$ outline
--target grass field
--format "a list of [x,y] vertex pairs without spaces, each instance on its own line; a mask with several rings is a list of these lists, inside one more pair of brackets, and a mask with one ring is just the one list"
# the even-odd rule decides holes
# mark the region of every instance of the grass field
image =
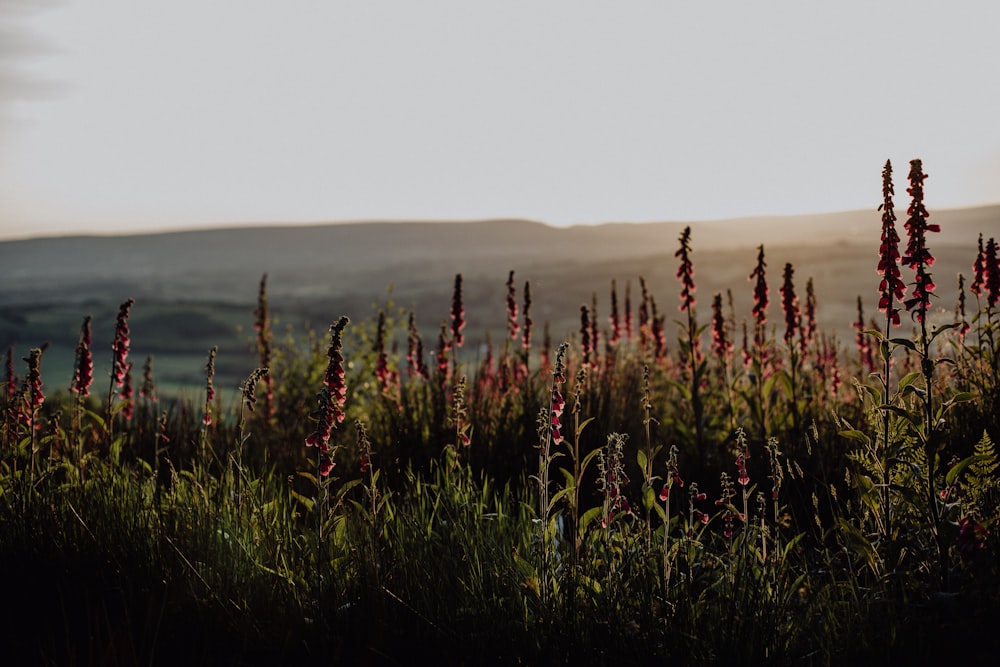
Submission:
[[[6,587],[0,636],[14,664],[648,664],[669,661],[693,664],[991,664],[1000,644],[992,624],[1000,607],[1000,493],[998,349],[1000,262],[982,216],[924,216],[918,187],[903,224],[887,214],[842,243],[726,246],[743,238],[702,242],[698,225],[669,227],[669,240],[618,255],[588,255],[551,229],[573,252],[518,237],[535,225],[496,226],[486,254],[463,258],[454,246],[428,265],[396,259],[396,278],[374,259],[386,237],[367,237],[369,271],[335,264],[318,284],[222,253],[211,271],[189,258],[187,282],[165,282],[152,260],[120,259],[151,274],[118,283],[12,280],[0,319],[0,339],[13,341],[0,413],[0,563],[14,575]],[[611,227],[593,233],[636,242],[635,232]],[[521,246],[525,271],[508,263]],[[922,184],[918,165],[911,165],[910,186]]]

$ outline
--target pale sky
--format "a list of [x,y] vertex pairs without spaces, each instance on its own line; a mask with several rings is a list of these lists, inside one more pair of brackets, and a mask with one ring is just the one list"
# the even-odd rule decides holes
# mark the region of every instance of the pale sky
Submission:
[[880,172],[887,157],[896,165],[897,207],[905,209],[905,178],[910,158],[924,159],[927,206],[947,208],[1000,202],[1000,3],[995,0],[680,1],[488,0],[311,1],[299,0],[0,0],[0,238],[244,223],[523,217],[559,225],[613,221],[691,220],[873,208],[880,202]]

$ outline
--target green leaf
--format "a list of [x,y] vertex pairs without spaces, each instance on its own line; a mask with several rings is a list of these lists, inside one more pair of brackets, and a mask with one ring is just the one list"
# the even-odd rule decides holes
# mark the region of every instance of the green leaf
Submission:
[[579,524],[579,534],[584,535],[588,527],[595,519],[601,515],[602,509],[601,505],[585,511],[580,517]]
[[915,343],[909,339],[901,338],[891,338],[890,342],[896,345],[905,347],[909,349],[915,353],[918,353],[917,347]]
[[291,494],[294,499],[305,507],[307,512],[312,512],[314,505],[314,500],[306,497],[293,490]]
[[866,445],[870,444],[870,438],[862,431],[855,429],[848,429],[837,432],[839,435],[848,439],[860,442]]
[[916,371],[910,373],[905,376],[899,381],[898,388],[901,391],[906,387],[910,385],[922,376],[921,372]]
[[982,462],[989,461],[991,457],[984,454],[974,454],[960,461],[950,468],[946,474],[945,479],[946,485],[950,486],[954,484],[962,473],[971,465]]
[[645,474],[647,462],[647,457],[645,451],[639,448],[636,453],[636,459],[640,470]]

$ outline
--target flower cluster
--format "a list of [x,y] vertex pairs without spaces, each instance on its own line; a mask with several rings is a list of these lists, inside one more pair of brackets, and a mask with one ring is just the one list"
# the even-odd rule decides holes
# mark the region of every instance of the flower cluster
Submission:
[[112,375],[116,387],[121,388],[124,382],[130,344],[130,333],[128,322],[131,308],[134,304],[134,299],[130,298],[121,304],[116,323],[114,338],[112,346],[113,354],[113,368]]
[[660,502],[666,502],[669,498],[670,490],[673,486],[684,487],[684,480],[679,476],[678,459],[678,449],[676,445],[672,445],[669,450],[667,462],[668,478],[664,484],[659,496]]
[[21,423],[29,428],[37,429],[41,426],[37,421],[37,414],[45,399],[42,389],[42,382],[40,368],[40,362],[43,352],[41,348],[34,348],[29,352],[29,356],[23,359],[27,363],[28,371],[23,383],[21,391],[24,409],[20,411]]
[[704,502],[707,498],[707,494],[699,491],[698,486],[696,482],[692,482],[690,487],[689,496],[689,525],[687,535],[689,538],[693,537],[693,527],[695,523],[707,524],[709,521],[709,516],[696,507],[695,502]]
[[795,335],[801,329],[801,319],[798,300],[795,291],[793,281],[794,270],[792,263],[786,263],[784,268],[783,281],[780,291],[782,298],[782,306],[785,317],[786,329],[783,338],[786,344],[791,345]]
[[139,396],[153,403],[157,403],[158,401],[153,373],[153,355],[148,355],[144,365],[143,374],[143,382],[140,388]]
[[[260,281],[257,306],[254,312],[255,320],[253,327],[257,334],[257,342],[260,368],[267,368],[271,367],[272,347],[272,337],[267,292],[267,274],[264,274]],[[264,415],[269,418],[273,416],[274,409],[273,392],[273,386],[269,374],[259,379],[264,383]]]
[[255,369],[240,387],[240,391],[243,398],[243,405],[250,413],[254,412],[257,400],[256,393],[256,388],[259,383],[267,378],[269,374],[269,369],[264,367]]
[[740,485],[745,487],[749,484],[750,480],[746,467],[746,462],[750,457],[747,438],[744,430],[740,427],[737,431],[737,453],[735,462],[738,470],[738,476],[737,481]]
[[506,283],[507,291],[506,301],[507,313],[507,329],[508,335],[511,340],[517,340],[520,329],[520,326],[517,321],[518,315],[518,306],[516,298],[516,290],[514,282],[514,270],[510,270],[508,279]]
[[917,322],[924,322],[926,314],[930,307],[930,297],[935,287],[927,268],[933,265],[934,258],[926,247],[926,232],[940,232],[939,225],[925,223],[929,215],[923,203],[923,182],[927,176],[923,173],[921,160],[915,159],[910,162],[911,168],[909,175],[910,186],[907,190],[911,197],[911,203],[907,211],[908,219],[905,225],[908,235],[908,242],[906,253],[902,258],[902,263],[916,272],[915,280],[911,298],[905,301],[905,307],[909,311],[916,309],[913,314]]
[[690,226],[686,226],[679,238],[680,247],[675,254],[681,262],[676,274],[682,285],[679,308],[680,312],[690,312],[695,304],[694,294],[696,289],[694,278],[694,272],[693,263],[690,258],[691,246],[690,248],[691,230]]
[[989,308],[995,307],[1000,299],[1000,262],[998,262],[998,245],[992,236],[987,243],[985,258],[985,288],[987,295]]
[[461,273],[457,273],[455,277],[451,309],[451,324],[452,340],[455,347],[462,347],[464,340],[463,331],[465,326],[462,285],[463,278]]
[[768,288],[765,275],[766,263],[764,257],[764,248],[762,244],[758,249],[757,264],[749,276],[749,280],[754,282],[752,314],[755,328],[754,340],[758,350],[762,350],[765,340],[765,328],[768,304]]
[[121,410],[122,417],[127,421],[131,421],[134,415],[135,405],[135,396],[132,373],[133,364],[130,360],[126,365],[125,373],[120,393],[120,397],[123,402]]
[[206,398],[203,413],[202,424],[208,428],[212,423],[211,405],[215,398],[214,376],[215,374],[215,360],[218,349],[215,345],[209,352],[208,360],[205,367],[206,373]]
[[82,398],[90,395],[90,387],[93,380],[93,362],[91,350],[92,337],[91,332],[91,325],[92,317],[88,314],[83,320],[76,352],[76,362],[72,390]]
[[560,445],[564,439],[561,433],[561,416],[565,408],[565,400],[560,390],[566,380],[565,375],[565,360],[568,344],[564,342],[557,349],[555,364],[553,370],[553,376],[549,414],[549,426],[552,445]]
[[609,343],[613,345],[618,343],[621,339],[622,335],[622,325],[619,312],[617,289],[616,288],[616,282],[613,278],[611,283],[610,304],[611,311],[609,316],[610,336]]
[[719,360],[727,364],[732,358],[734,347],[733,343],[729,341],[726,327],[726,323],[722,308],[722,296],[720,292],[713,296],[712,310],[713,314],[712,321],[712,348],[714,353]]
[[629,480],[624,470],[623,451],[627,435],[619,433],[613,433],[608,435],[606,448],[599,449],[597,463],[599,476],[597,481],[599,490],[604,494],[604,501],[602,523],[602,527],[606,528],[611,523],[618,512],[631,513],[631,507],[622,492],[622,486],[628,484]]
[[720,475],[720,486],[721,490],[719,498],[715,500],[715,505],[724,509],[721,517],[723,522],[723,534],[728,539],[732,537],[734,530],[734,520],[738,515],[741,520],[745,519],[742,515],[736,511],[732,503],[735,493],[734,485],[731,477],[724,470]]
[[346,400],[346,389],[342,341],[344,331],[350,320],[345,315],[329,328],[331,338],[328,350],[328,363],[324,378],[324,384],[317,397],[318,407],[311,415],[318,422],[315,431],[307,437],[305,443],[307,447],[316,447],[320,450],[319,471],[321,476],[328,476],[334,466],[329,446],[332,429],[345,419],[344,407]]
[[902,301],[905,294],[905,285],[901,279],[898,263],[900,258],[898,247],[899,237],[895,228],[896,219],[893,200],[894,191],[891,163],[888,159],[882,173],[883,181],[883,202],[877,209],[882,212],[882,233],[877,272],[881,277],[878,308],[880,312],[886,312],[889,326],[900,326],[899,311],[893,304]]
[[410,312],[408,320],[408,339],[407,358],[408,370],[410,377],[419,377],[425,380],[429,378],[429,374],[424,357],[423,342],[416,324],[416,316],[414,312]]
[[585,365],[592,364],[593,360],[593,345],[591,335],[592,330],[590,318],[590,312],[589,307],[585,304],[580,305],[580,320],[581,324],[580,329],[581,341],[582,363]]
[[530,286],[530,282],[526,281],[523,288],[523,316],[522,347],[526,353],[531,350],[533,321],[530,314],[530,310],[532,303],[532,299]]

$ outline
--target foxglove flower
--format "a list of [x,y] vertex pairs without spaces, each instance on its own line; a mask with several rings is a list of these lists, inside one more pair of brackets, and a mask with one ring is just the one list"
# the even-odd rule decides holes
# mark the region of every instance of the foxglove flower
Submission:
[[419,377],[427,381],[429,375],[424,357],[424,352],[423,343],[417,326],[414,312],[410,312],[408,322],[408,347],[407,356],[408,372],[411,377]]
[[732,342],[728,340],[728,334],[722,308],[722,296],[720,292],[713,296],[712,310],[713,314],[712,321],[712,349],[717,358],[725,364],[728,364],[732,357],[734,346]]
[[987,243],[985,258],[985,289],[987,296],[989,308],[995,307],[1000,299],[1000,263],[998,263],[998,245],[992,236]]
[[[267,275],[265,272],[260,281],[257,306],[254,312],[255,320],[253,327],[257,334],[257,342],[259,357],[259,368],[270,368],[272,355],[272,338],[267,291]],[[269,419],[274,416],[274,406],[273,383],[270,375],[266,374],[260,380],[264,386],[263,396],[264,400],[264,416]]]
[[530,285],[530,281],[525,281],[523,291],[523,317],[522,348],[527,353],[531,349],[533,322],[530,314],[530,310],[532,303],[532,299]]
[[979,298],[986,283],[986,277],[987,273],[986,266],[986,259],[983,241],[983,236],[981,232],[978,237],[978,249],[976,259],[973,265],[973,281],[968,290]]
[[455,347],[462,347],[464,340],[463,331],[465,326],[462,284],[463,279],[461,273],[457,273],[455,277],[451,309],[451,324],[452,340]]
[[694,270],[693,263],[690,258],[691,246],[690,248],[691,230],[690,226],[686,226],[679,238],[680,247],[675,253],[675,257],[680,258],[680,265],[675,276],[681,281],[682,287],[680,297],[679,312],[690,312],[695,304],[694,294],[696,289],[694,278]]
[[307,447],[317,447],[320,451],[319,469],[321,476],[328,476],[333,467],[333,462],[329,454],[329,441],[333,428],[344,420],[345,416],[343,410],[346,400],[346,387],[342,351],[342,338],[344,330],[349,323],[349,319],[342,316],[330,329],[331,340],[327,355],[328,363],[324,378],[324,383],[317,397],[318,408],[311,415],[317,422],[314,432],[307,437],[305,443]]
[[82,398],[90,395],[90,387],[93,380],[93,360],[91,350],[91,316],[87,314],[82,324],[76,352],[76,359],[74,379],[72,389]]
[[610,299],[611,307],[611,312],[609,318],[610,332],[611,330],[609,343],[613,345],[617,344],[621,339],[622,335],[622,328],[619,311],[618,303],[618,299],[615,280],[612,278]]
[[900,322],[898,309],[893,304],[902,302],[906,289],[900,277],[899,263],[900,257],[898,246],[900,240],[895,228],[896,219],[893,200],[894,191],[891,162],[887,160],[883,173],[883,202],[878,208],[881,213],[882,231],[877,272],[880,276],[878,310],[887,314],[887,324],[891,326],[899,326]]
[[791,263],[786,263],[783,276],[784,280],[780,291],[782,298],[782,306],[785,318],[786,329],[784,335],[784,340],[786,344],[791,345],[795,335],[801,327],[801,321],[798,300],[794,289],[793,278],[794,270]]
[[559,445],[563,442],[561,418],[565,408],[565,400],[562,395],[561,388],[565,382],[565,359],[568,346],[566,343],[561,343],[557,350],[555,364],[553,371],[552,387],[550,400],[549,421],[549,426],[552,444]]
[[143,382],[139,392],[139,396],[153,403],[157,403],[158,401],[153,373],[153,355],[148,355],[144,365],[143,376]]
[[917,322],[923,323],[930,306],[930,298],[936,286],[927,270],[934,262],[934,258],[926,247],[926,232],[940,232],[939,224],[927,224],[926,220],[929,216],[923,202],[923,182],[927,177],[922,171],[922,162],[918,158],[910,161],[911,169],[909,175],[910,186],[907,190],[911,197],[911,203],[907,211],[908,219],[905,225],[908,235],[908,242],[906,253],[902,258],[902,264],[914,270],[916,274],[911,298],[905,301],[905,306],[908,311],[913,311],[913,315]]
[[516,290],[514,282],[514,271],[510,270],[508,279],[506,283],[507,291],[506,301],[507,313],[507,327],[508,335],[511,340],[517,340],[520,329],[518,322],[518,306],[516,298]]
[[130,345],[130,333],[128,322],[131,308],[134,304],[134,299],[130,298],[121,304],[117,318],[114,338],[112,346],[113,354],[113,368],[112,373],[115,386],[120,389],[124,381]]
[[126,366],[125,374],[120,394],[123,404],[121,410],[122,417],[127,421],[131,421],[134,415],[135,403],[132,374],[133,363],[129,361]]
[[215,360],[218,349],[215,345],[209,352],[208,360],[205,367],[206,373],[206,399],[204,407],[202,423],[206,427],[210,426],[213,422],[212,418],[211,407],[215,397],[214,379],[215,371]]

